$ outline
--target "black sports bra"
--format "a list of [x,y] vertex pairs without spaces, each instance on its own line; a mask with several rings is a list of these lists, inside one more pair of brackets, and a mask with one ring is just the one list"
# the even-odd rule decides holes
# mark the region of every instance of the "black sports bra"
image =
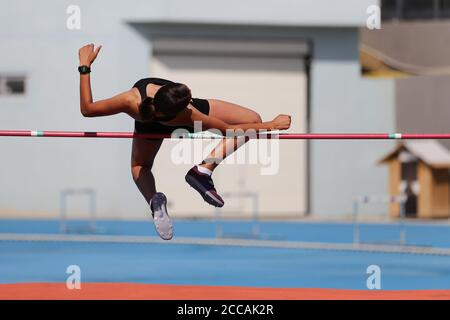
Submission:
[[[146,90],[148,84],[155,84],[161,86],[174,83],[174,82],[165,79],[157,78],[145,78],[136,82],[133,86],[134,87],[138,89],[141,96],[141,103],[144,99],[148,98]],[[164,116],[158,119],[153,119],[157,121],[161,121],[165,122],[173,120],[176,116],[177,115],[173,116]]]
[[171,84],[175,83],[169,80],[158,78],[145,78],[136,82],[133,86],[134,87],[138,89],[141,96],[141,101],[148,97],[146,91],[148,84],[153,84],[161,86],[163,86],[167,84]]

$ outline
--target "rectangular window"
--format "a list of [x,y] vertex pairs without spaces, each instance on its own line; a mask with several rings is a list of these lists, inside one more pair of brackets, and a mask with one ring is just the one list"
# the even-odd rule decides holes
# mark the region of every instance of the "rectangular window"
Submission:
[[381,10],[382,18],[382,20],[386,20],[399,19],[401,15],[401,11],[399,7],[399,4],[397,0],[382,0],[381,3],[382,12]]
[[450,18],[450,0],[441,0],[440,7],[440,17],[443,18]]
[[381,0],[382,12],[382,20],[422,20],[445,19],[450,17],[450,0]]
[[409,0],[403,2],[403,10],[402,15],[404,19],[429,19],[438,18],[438,6],[439,1],[433,0],[432,1],[428,0]]
[[24,95],[26,92],[26,77],[24,76],[12,75],[1,75],[0,73],[0,96],[13,96]]

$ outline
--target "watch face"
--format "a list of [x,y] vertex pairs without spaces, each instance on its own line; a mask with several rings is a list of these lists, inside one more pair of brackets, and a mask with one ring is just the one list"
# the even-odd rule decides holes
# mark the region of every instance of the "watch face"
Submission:
[[90,72],[90,68],[86,66],[80,66],[78,69],[80,73],[85,74]]

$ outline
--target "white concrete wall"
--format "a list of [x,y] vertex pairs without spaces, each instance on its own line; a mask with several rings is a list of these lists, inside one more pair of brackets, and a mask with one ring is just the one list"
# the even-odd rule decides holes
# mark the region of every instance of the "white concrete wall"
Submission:
[[[316,37],[315,48],[315,58],[312,68],[312,84],[311,99],[312,111],[311,132],[334,133],[356,133],[389,132],[395,131],[395,107],[394,100],[395,90],[393,80],[367,79],[361,78],[356,34],[344,31]],[[390,141],[341,140],[331,141],[315,140],[311,146],[311,207],[314,214],[320,215],[351,214],[351,201],[354,196],[370,194],[386,194],[388,185],[388,172],[386,167],[374,164],[394,143]]]
[[[338,6],[334,0],[230,1],[224,2],[200,0],[190,1],[187,7],[185,1],[148,1],[118,2],[77,0],[82,12],[82,29],[73,31],[66,29],[66,9],[73,1],[0,1],[0,73],[26,73],[29,77],[27,96],[20,98],[0,98],[0,129],[39,129],[54,130],[131,131],[134,122],[125,115],[91,119],[83,118],[79,112],[78,98],[77,49],[87,42],[101,43],[104,47],[97,61],[93,66],[92,83],[95,99],[104,98],[127,89],[138,79],[148,75],[151,49],[151,42],[127,22],[200,24],[214,22],[219,30],[221,24],[262,26],[258,36],[302,38],[312,41],[314,58],[311,73],[311,101],[312,117],[311,128],[313,132],[352,131],[392,131],[394,126],[392,85],[390,81],[364,80],[360,78],[357,51],[357,26],[362,25],[366,19],[365,7],[376,1],[362,0],[340,1]],[[66,187],[92,187],[98,191],[99,216],[120,218],[143,217],[146,207],[131,178],[129,166],[131,145],[129,140],[0,138],[0,209],[4,215],[9,211],[14,217],[30,211],[33,215],[57,213],[59,190]],[[344,214],[350,209],[349,197],[359,191],[369,189],[373,192],[385,192],[386,172],[382,169],[374,169],[373,162],[385,150],[381,142],[313,142],[311,153],[311,186],[312,214]],[[247,31],[238,29],[236,34],[244,35]]]

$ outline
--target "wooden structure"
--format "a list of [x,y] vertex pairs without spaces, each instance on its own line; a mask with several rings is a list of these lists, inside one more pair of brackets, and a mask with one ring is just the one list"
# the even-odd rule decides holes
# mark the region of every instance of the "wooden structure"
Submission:
[[[405,213],[407,217],[428,218],[450,218],[450,152],[445,147],[435,140],[411,140],[399,143],[395,149],[389,153],[378,162],[381,164],[387,164],[389,168],[389,194],[395,196],[403,193],[408,196],[405,206]],[[399,217],[400,213],[400,207],[398,203],[394,203],[390,205],[390,216],[395,217]]]

